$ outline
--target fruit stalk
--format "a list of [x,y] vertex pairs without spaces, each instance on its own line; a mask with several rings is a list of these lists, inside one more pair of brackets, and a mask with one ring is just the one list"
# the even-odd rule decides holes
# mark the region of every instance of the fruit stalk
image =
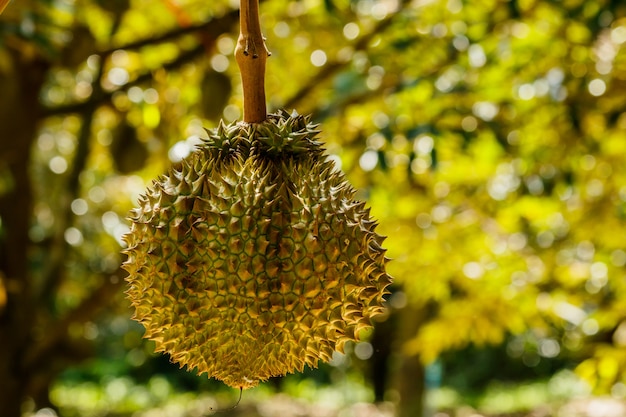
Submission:
[[265,70],[267,58],[270,54],[266,47],[264,38],[261,31],[259,16],[259,0],[240,0],[240,33],[235,51],[235,57],[241,73],[244,99],[243,121],[249,123],[259,123],[265,121],[267,117],[265,91]]
[[5,8],[8,4],[10,0],[0,0],[0,13],[1,15]]

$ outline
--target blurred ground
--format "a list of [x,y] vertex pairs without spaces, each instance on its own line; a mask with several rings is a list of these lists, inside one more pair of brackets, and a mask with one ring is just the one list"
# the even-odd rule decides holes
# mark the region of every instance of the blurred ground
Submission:
[[[202,417],[214,415],[228,417],[393,417],[395,410],[393,404],[389,403],[374,404],[361,402],[342,407],[325,404],[312,403],[283,394],[277,394],[263,401],[246,401],[245,397],[239,406],[231,410],[219,408],[214,397],[205,396],[169,404],[162,407],[127,413],[114,412],[103,414],[98,412],[88,415],[103,417]],[[560,405],[556,404],[540,406],[530,411],[521,411],[506,413],[483,413],[471,407],[462,406],[452,410],[431,412],[430,416],[435,417],[622,417],[626,416],[626,401],[605,397],[576,398]],[[43,409],[33,413],[28,413],[24,417],[58,417],[57,413],[50,409]],[[225,404],[219,407],[229,407]]]
[[435,413],[432,417],[622,417],[626,416],[626,402],[610,398],[598,397],[600,398],[584,398],[572,400],[562,405],[547,405],[541,406],[531,411],[494,414],[483,414],[471,408],[466,408],[462,407],[453,411]]
[[[207,387],[196,390],[182,389],[183,385],[158,374],[142,384],[126,376],[114,377],[110,376],[90,381],[59,381],[52,389],[50,398],[56,409],[26,410],[23,417],[207,417],[212,415],[227,417],[394,417],[397,413],[393,390],[388,392],[389,401],[373,404],[374,397],[363,381],[344,376],[331,385],[316,383],[312,379],[284,378],[279,392],[273,384],[263,384],[243,392],[240,403],[234,408],[239,396],[239,390]],[[450,386],[430,387],[425,398],[427,408],[424,417],[626,417],[626,390],[615,390],[612,396],[595,396],[590,387],[573,372],[564,370],[547,379],[512,382],[493,380],[485,386],[475,387],[475,391],[456,389]]]

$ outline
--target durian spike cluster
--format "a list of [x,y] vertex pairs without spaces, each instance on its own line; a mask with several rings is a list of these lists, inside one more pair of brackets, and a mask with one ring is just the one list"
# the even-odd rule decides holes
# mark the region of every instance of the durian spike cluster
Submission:
[[261,123],[220,124],[190,156],[166,175],[154,181],[131,214],[131,231],[125,236],[129,287],[127,294],[135,310],[134,318],[145,326],[145,336],[156,343],[156,350],[168,353],[173,361],[237,388],[249,388],[270,377],[303,370],[304,366],[316,367],[319,360],[329,361],[335,349],[341,351],[347,341],[357,340],[359,331],[370,326],[370,319],[383,311],[383,297],[391,280],[385,270],[386,259],[381,237],[374,230],[376,225],[364,203],[354,200],[355,191],[324,153],[316,137],[319,130],[302,115],[279,112]]

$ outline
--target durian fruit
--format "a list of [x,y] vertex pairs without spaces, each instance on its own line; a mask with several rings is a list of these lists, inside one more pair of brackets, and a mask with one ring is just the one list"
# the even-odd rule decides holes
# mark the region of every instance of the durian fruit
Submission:
[[131,215],[131,230],[125,237],[129,288],[127,293],[135,312],[134,318],[146,326],[145,336],[155,342],[157,350],[168,353],[173,361],[242,389],[251,387],[268,378],[317,366],[319,360],[328,361],[335,350],[341,350],[347,341],[357,340],[360,330],[369,326],[371,318],[383,311],[383,297],[391,280],[385,271],[386,259],[381,237],[375,231],[376,225],[364,203],[354,200],[355,191],[325,155],[316,137],[319,132],[308,117],[282,111],[268,116],[266,112],[264,85],[265,61],[269,54],[260,30],[258,0],[240,0],[240,35],[235,54],[241,73],[244,96],[243,123],[219,124],[191,155],[150,186]]
[[383,296],[391,280],[385,270],[386,259],[381,237],[375,231],[376,225],[364,203],[354,199],[355,192],[344,176],[325,155],[316,137],[318,130],[306,116],[282,111],[259,123],[219,124],[191,155],[150,186],[131,215],[131,231],[125,236],[129,287],[127,294],[135,310],[134,318],[145,326],[145,336],[155,342],[156,350],[168,353],[173,361],[237,388],[249,388],[270,377],[303,370],[304,366],[316,367],[319,360],[329,361],[334,350],[341,351],[346,341],[357,340],[360,329],[370,326],[370,319],[383,311]]

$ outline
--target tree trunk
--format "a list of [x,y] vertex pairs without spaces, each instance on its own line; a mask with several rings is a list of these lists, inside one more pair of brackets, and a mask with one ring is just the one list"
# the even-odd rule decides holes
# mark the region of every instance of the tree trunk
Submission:
[[33,312],[28,265],[28,255],[30,244],[28,236],[32,212],[32,193],[29,175],[30,148],[36,135],[36,126],[40,108],[38,98],[47,68],[47,64],[29,61],[15,53],[10,67],[0,74],[0,89],[2,96],[0,103],[0,177],[3,187],[0,191],[0,292],[0,371],[0,417],[19,417],[28,381],[28,372],[23,367],[23,353],[30,342]]
[[424,367],[420,360],[419,356],[408,356],[403,358],[402,365],[398,376],[397,385],[397,389],[399,394],[398,417],[419,417],[424,416],[424,396],[425,392],[424,375],[425,377]]
[[390,370],[390,358],[392,357],[393,349],[394,337],[396,333],[397,321],[394,314],[389,316],[383,321],[374,320],[374,329],[371,340],[374,352],[369,362],[370,366],[368,370],[368,375],[373,386],[375,402],[381,402],[385,401],[386,394],[389,387],[388,385]]
[[427,312],[426,307],[418,308],[409,305],[396,311],[397,329],[395,349],[397,353],[395,370],[395,374],[391,377],[393,385],[399,397],[397,417],[420,417],[424,415],[425,373],[424,366],[421,361],[419,355],[410,354],[405,350],[405,343],[417,335],[420,327],[426,318]]

